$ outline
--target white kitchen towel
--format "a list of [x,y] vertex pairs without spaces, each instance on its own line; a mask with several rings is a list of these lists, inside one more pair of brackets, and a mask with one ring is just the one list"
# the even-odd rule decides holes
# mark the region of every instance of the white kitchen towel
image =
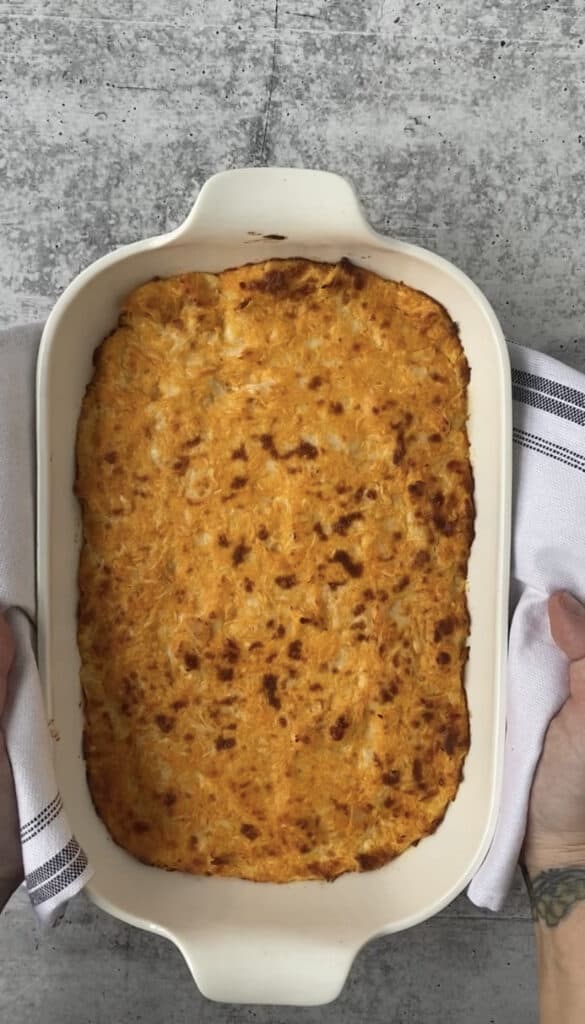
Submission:
[[10,675],[7,702],[1,722],[12,767],[20,822],[20,838],[26,886],[38,916],[44,923],[54,923],[65,903],[85,885],[91,874],[85,854],[72,834],[65,815],[54,772],[50,734],[44,709],[34,650],[35,594],[35,517],[34,371],[41,324],[0,332],[0,603],[15,634],[17,654]]
[[476,905],[499,910],[508,892],[523,842],[531,784],[548,724],[568,696],[568,662],[551,640],[546,601],[552,592],[565,589],[585,601],[585,377],[555,360],[530,349],[511,344],[514,454],[513,473],[513,523],[509,646],[507,671],[508,707],[502,801],[495,836],[487,856],[468,888],[468,896]]

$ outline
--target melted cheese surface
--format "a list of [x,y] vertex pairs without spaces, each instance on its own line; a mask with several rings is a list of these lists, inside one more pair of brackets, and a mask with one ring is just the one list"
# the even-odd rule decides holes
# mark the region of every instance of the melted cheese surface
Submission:
[[117,328],[96,351],[94,376],[84,399],[78,428],[76,492],[82,506],[84,538],[79,571],[79,643],[85,710],[84,751],[92,800],[115,841],[141,860],[167,868],[282,882],[379,867],[436,828],[457,791],[470,738],[463,678],[468,632],[465,575],[473,531],[473,490],[466,428],[468,367],[454,324],[440,304],[420,292],[355,267],[286,260],[148,282],[127,298]]

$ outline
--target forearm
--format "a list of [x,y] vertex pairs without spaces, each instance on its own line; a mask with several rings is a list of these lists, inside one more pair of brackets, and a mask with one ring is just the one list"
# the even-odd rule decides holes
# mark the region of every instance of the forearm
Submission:
[[0,733],[0,910],[2,908],[22,879],[22,864],[19,837],[19,824],[11,770],[3,739]]
[[585,866],[573,866],[546,870],[532,874],[531,878],[526,877],[535,923],[538,963],[541,1024],[582,1024],[585,1019]]

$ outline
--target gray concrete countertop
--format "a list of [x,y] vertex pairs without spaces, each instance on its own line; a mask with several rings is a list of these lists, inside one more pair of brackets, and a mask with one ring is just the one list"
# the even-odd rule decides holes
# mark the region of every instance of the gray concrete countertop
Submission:
[[[175,227],[184,218],[201,183],[214,171],[235,166],[271,164],[327,168],[350,177],[375,227],[438,251],[466,271],[488,295],[510,340],[547,351],[585,370],[585,320],[583,195],[585,191],[585,2],[573,0],[235,0],[0,0],[0,181],[0,324],[43,318],[72,275],[112,247]],[[166,941],[123,926],[79,898],[58,929],[41,934],[21,893],[14,898],[0,921],[0,1018],[13,1024],[74,1024],[220,1022],[450,1024],[526,1024],[536,1019],[531,925],[519,883],[504,913],[495,916],[476,911],[463,897],[436,918],[407,933],[373,942],[359,955],[341,999],[329,1008],[303,1010],[218,1006],[200,998],[179,955]]]

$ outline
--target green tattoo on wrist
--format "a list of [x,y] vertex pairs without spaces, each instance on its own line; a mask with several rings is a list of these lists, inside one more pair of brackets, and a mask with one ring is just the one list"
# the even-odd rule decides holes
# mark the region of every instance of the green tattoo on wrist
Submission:
[[526,867],[521,867],[527,888],[532,910],[533,921],[543,921],[548,927],[555,927],[570,913],[577,903],[585,901],[585,867],[555,868],[543,871],[533,879],[529,877]]

